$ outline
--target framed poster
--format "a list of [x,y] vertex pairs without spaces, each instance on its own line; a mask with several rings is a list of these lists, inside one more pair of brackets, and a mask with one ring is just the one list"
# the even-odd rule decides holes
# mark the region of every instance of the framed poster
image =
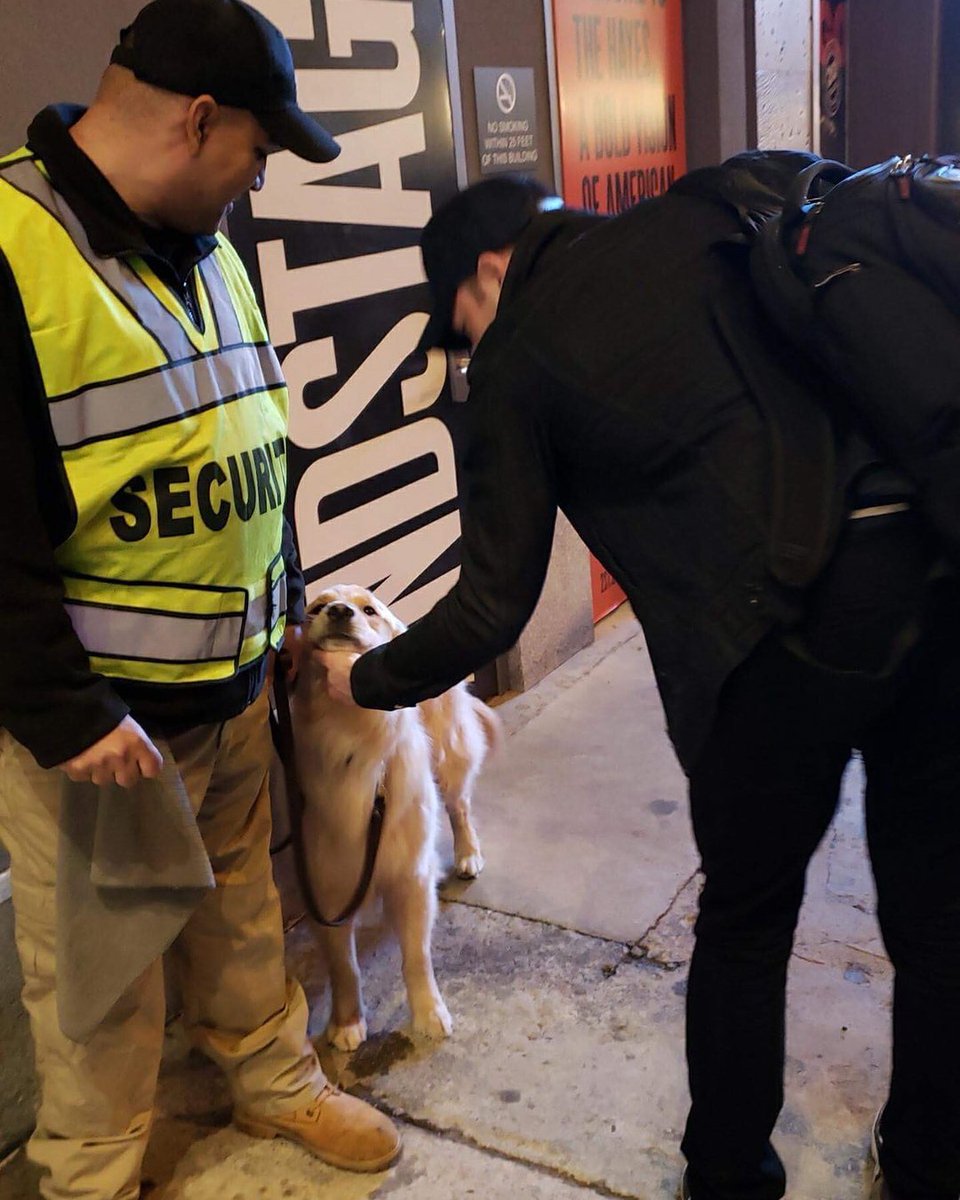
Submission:
[[[559,136],[563,197],[570,206],[606,213],[618,213],[643,200],[662,194],[686,169],[681,8],[681,0],[552,0],[553,23],[560,130]],[[590,559],[595,622],[623,602],[626,596],[596,559]]]
[[414,351],[427,319],[427,294],[418,245],[419,234],[434,208],[458,189],[440,0],[253,0],[290,40],[296,68],[299,102],[333,132],[343,150],[330,164],[310,164],[285,151],[270,157],[264,189],[241,200],[229,219],[229,231],[250,272],[289,386],[288,510],[297,538],[309,598],[332,582],[351,582],[373,588],[408,623],[423,614],[451,587],[458,573],[460,524],[455,453],[460,407],[450,400],[445,353]]
[[846,117],[847,43],[847,0],[819,0],[819,73],[818,84],[819,106],[819,154],[825,158],[845,162],[847,158]]
[[571,205],[600,212],[618,212],[646,198],[661,194],[686,168],[681,13],[680,0],[553,0],[554,30],[564,199]]

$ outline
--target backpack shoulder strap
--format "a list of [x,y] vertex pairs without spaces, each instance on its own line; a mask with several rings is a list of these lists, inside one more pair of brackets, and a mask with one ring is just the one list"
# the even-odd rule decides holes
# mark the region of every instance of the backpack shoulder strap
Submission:
[[803,168],[798,172],[785,192],[782,213],[782,229],[788,234],[796,225],[812,216],[824,198],[834,186],[854,173],[852,168],[834,160],[819,159]]
[[[752,292],[746,269],[726,272],[726,282],[711,299],[715,324],[763,416],[768,431],[771,499],[768,560],[774,577],[785,586],[803,587],[811,583],[823,566],[837,532],[840,512],[838,477],[838,433],[816,392],[816,373],[809,362],[803,362],[766,319]],[[733,246],[723,253],[738,253]]]

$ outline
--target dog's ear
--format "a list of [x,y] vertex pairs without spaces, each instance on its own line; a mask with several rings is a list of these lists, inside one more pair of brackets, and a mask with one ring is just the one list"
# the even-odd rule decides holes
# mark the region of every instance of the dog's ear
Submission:
[[385,620],[389,627],[394,638],[405,632],[407,628],[405,624],[384,604],[380,601],[380,607]]

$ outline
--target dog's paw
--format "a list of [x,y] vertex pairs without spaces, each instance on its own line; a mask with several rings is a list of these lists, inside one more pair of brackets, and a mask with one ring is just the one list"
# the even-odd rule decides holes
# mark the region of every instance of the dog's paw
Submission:
[[442,1000],[438,1000],[436,1004],[413,1015],[412,1028],[414,1033],[435,1040],[441,1040],[450,1035],[453,1028],[453,1024],[449,1011]]
[[456,865],[456,873],[459,878],[464,879],[472,879],[477,877],[483,869],[485,861],[480,851],[464,856],[458,859]]
[[336,1024],[332,1021],[328,1024],[326,1035],[328,1042],[338,1050],[348,1052],[356,1050],[367,1038],[367,1027],[365,1019],[361,1018],[357,1021],[341,1026]]

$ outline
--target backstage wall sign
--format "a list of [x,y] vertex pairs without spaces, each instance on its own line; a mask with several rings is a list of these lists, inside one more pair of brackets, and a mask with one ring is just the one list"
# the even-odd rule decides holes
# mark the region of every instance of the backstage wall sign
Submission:
[[[686,168],[684,116],[681,0],[553,0],[563,193],[568,205],[599,212],[618,213],[647,198],[662,194]],[[598,620],[627,598],[608,572],[591,557],[591,577],[594,620]]]
[[308,164],[285,151],[270,157],[264,189],[237,204],[228,226],[253,280],[290,389],[288,504],[311,597],[335,580],[371,587],[408,622],[425,613],[457,578],[460,525],[454,443],[458,435],[458,407],[450,399],[445,355],[412,353],[426,321],[427,293],[416,239],[431,211],[457,189],[440,0],[253,0],[291,41],[301,107],[318,115],[342,145],[341,157],[327,165]]

